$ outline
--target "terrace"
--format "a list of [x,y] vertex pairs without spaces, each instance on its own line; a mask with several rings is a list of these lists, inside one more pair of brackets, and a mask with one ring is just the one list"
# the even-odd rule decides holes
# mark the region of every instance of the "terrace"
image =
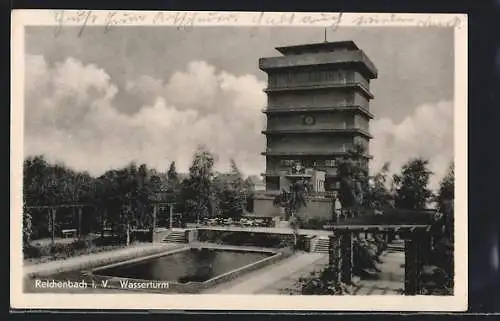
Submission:
[[[239,220],[227,219],[206,219],[204,225],[184,228],[165,229],[167,237],[155,243],[144,244],[105,253],[100,253],[67,259],[64,263],[57,261],[29,266],[25,270],[25,290],[38,292],[30,283],[31,279],[44,277],[58,279],[69,277],[101,282],[109,281],[110,286],[100,291],[120,291],[120,280],[133,282],[164,281],[171,285],[166,289],[154,290],[163,293],[202,293],[209,292],[232,293],[236,291],[257,293],[281,290],[272,287],[272,282],[290,283],[293,278],[310,270],[312,265],[338,265],[340,280],[355,287],[359,293],[364,293],[363,286],[373,286],[377,284],[367,280],[355,281],[352,272],[353,239],[368,239],[376,235],[393,239],[397,235],[404,251],[399,254],[387,254],[388,261],[381,263],[381,273],[388,275],[393,272],[383,272],[384,266],[405,265],[401,273],[389,277],[385,293],[395,293],[396,289],[389,281],[393,279],[399,280],[400,290],[408,295],[419,294],[419,277],[422,266],[422,256],[434,213],[429,211],[386,211],[385,215],[369,212],[357,217],[342,215],[335,225],[325,225],[323,230],[307,229],[293,230],[287,227],[275,227],[271,218],[245,217]],[[297,252],[290,252],[287,248],[295,234],[299,237]],[[266,282],[254,283],[257,275],[266,276]],[[174,274],[159,274],[154,271],[164,271],[166,266]],[[174,234],[180,235],[173,242],[168,237]],[[178,265],[182,260],[193,264]],[[254,284],[243,291],[244,284]]]

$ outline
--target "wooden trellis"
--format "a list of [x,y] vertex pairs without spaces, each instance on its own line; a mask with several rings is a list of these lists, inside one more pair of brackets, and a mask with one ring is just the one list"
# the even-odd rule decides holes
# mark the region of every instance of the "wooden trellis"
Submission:
[[77,210],[77,235],[79,239],[81,236],[81,226],[83,207],[94,207],[93,205],[87,204],[60,204],[56,205],[49,205],[27,206],[24,208],[29,209],[33,209],[38,210],[49,209],[49,221],[51,228],[51,241],[53,245],[55,242],[55,230],[56,222],[57,210],[63,208],[69,208],[73,209],[73,214],[75,209]]
[[155,202],[157,203],[153,203],[153,231],[157,230],[156,229],[156,225],[158,210],[163,209],[169,209],[169,228],[172,229],[172,223],[174,213],[173,212],[173,207],[177,204],[173,202]]
[[[379,218],[367,217],[364,219],[369,224],[362,224],[362,218],[355,220],[347,220],[340,225],[336,225],[330,226],[333,232],[330,236],[329,255],[330,264],[335,266],[338,273],[338,280],[348,284],[352,284],[353,252],[353,237],[362,233],[376,235],[374,234],[384,235],[387,240],[397,234],[405,242],[405,284],[404,291],[405,295],[415,295],[420,293],[421,287],[421,277],[423,264],[429,252],[432,242],[431,228],[433,220],[432,216],[434,212],[430,211],[408,211],[392,210],[388,217],[384,217],[384,212]],[[380,224],[372,223],[379,220]]]

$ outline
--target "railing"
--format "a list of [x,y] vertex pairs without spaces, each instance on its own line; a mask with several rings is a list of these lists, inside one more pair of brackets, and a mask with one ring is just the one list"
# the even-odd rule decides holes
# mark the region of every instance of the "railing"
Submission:
[[271,105],[261,111],[267,114],[283,113],[298,112],[296,113],[309,112],[307,113],[314,112],[323,112],[328,111],[326,112],[345,111],[358,111],[365,114],[370,118],[373,118],[373,114],[364,107],[360,105],[346,105],[344,104],[340,105],[327,106],[315,106],[299,107],[285,106],[283,107]]
[[352,81],[350,82],[342,82],[322,83],[318,84],[314,83],[301,85],[295,85],[278,87],[276,86],[268,87],[263,91],[267,93],[289,91],[310,90],[336,89],[352,88],[359,89],[364,96],[369,99],[373,99],[374,95],[361,83]]

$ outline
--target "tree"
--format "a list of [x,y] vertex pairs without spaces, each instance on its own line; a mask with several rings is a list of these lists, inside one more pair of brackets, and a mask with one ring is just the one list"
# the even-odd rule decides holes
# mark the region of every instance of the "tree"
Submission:
[[430,201],[433,195],[431,191],[428,187],[430,175],[433,173],[428,169],[429,161],[419,158],[415,158],[409,160],[406,164],[402,166],[401,174],[392,176],[395,187],[395,207],[402,209],[424,209],[429,201]]
[[234,160],[231,160],[231,165],[229,173],[221,173],[217,175],[213,181],[214,192],[217,199],[218,208],[223,216],[236,218],[242,216],[245,205],[246,194],[245,193],[245,184],[243,177]]
[[446,207],[449,206],[450,201],[454,200],[454,164],[452,161],[449,166],[446,174],[440,183],[438,192],[435,198],[439,212],[443,213],[446,212]]
[[136,226],[139,228],[144,228],[151,223],[151,218],[147,210],[151,202],[151,198],[154,192],[154,188],[151,181],[152,177],[151,171],[147,167],[147,165],[143,164],[139,166],[139,167],[136,179],[137,183],[137,195],[135,196],[135,200]]
[[[343,209],[359,213],[365,210],[372,210],[390,206],[392,197],[386,186],[386,184],[389,168],[389,164],[385,164],[380,172],[370,178],[368,174],[368,164],[369,156],[364,145],[356,143],[347,152],[339,164],[340,189],[338,195],[339,200]],[[359,237],[355,238],[353,249],[354,270],[358,275],[372,272],[377,270],[375,263],[379,260],[379,256],[383,248],[385,248],[385,243],[373,235],[371,239],[360,241]],[[336,218],[335,204],[332,204],[332,213],[334,222]],[[335,197],[331,200],[335,203]]]
[[167,175],[167,188],[169,192],[177,191],[179,189],[180,179],[179,181],[179,176],[176,169],[176,165],[175,161],[172,161],[168,170]]
[[368,191],[367,199],[366,205],[370,208],[376,209],[391,208],[393,207],[393,196],[387,186],[388,181],[389,169],[390,163],[386,163],[382,166],[381,170],[370,179],[370,187]]
[[[144,227],[150,224],[150,218],[146,210],[158,184],[158,178],[153,182],[152,177],[155,172],[151,170],[144,164],[138,167],[133,163],[119,169],[110,170],[96,179],[84,171],[75,171],[60,163],[53,164],[46,161],[43,156],[34,156],[25,158],[23,166],[23,194],[26,207],[32,206],[70,204],[85,204],[94,205],[100,213],[100,222],[96,221],[98,216],[91,217],[87,214],[83,217],[86,224],[91,223],[90,218],[101,225],[101,236],[104,237],[105,222],[111,223],[112,232],[114,236],[116,232],[130,234],[130,229],[138,227]],[[75,214],[73,209],[58,209],[55,224],[45,215],[47,211],[30,209],[32,237],[36,238],[50,236],[55,237],[55,233],[66,223],[76,225],[75,216],[68,222],[66,215]]]
[[138,221],[137,208],[136,204],[139,194],[138,185],[138,169],[135,163],[131,163],[127,167],[120,169],[107,171],[101,178],[100,190],[104,194],[100,197],[104,199],[102,203],[106,214],[106,219],[111,225],[111,229],[114,236],[117,231],[121,235],[125,234],[128,241],[130,237],[130,232],[132,225],[136,225]]
[[249,176],[244,180],[243,184],[245,203],[245,211],[248,212],[253,212],[254,209],[253,204],[253,200],[255,193],[255,185],[251,177]]
[[213,171],[214,163],[214,156],[209,152],[203,148],[200,147],[194,154],[192,164],[189,169],[189,176],[183,181],[182,196],[184,203],[186,212],[196,219],[197,224],[199,224],[201,218],[209,216],[213,209],[214,204],[213,199],[212,182],[214,175]]
[[289,187],[289,191],[283,190],[281,194],[276,196],[273,202],[275,206],[284,207],[286,214],[290,221],[290,224],[293,230],[294,242],[294,248],[297,248],[298,235],[300,224],[301,217],[297,214],[302,207],[307,207],[308,199],[308,184],[304,180],[300,179],[296,181],[291,183]]
[[[92,177],[85,172],[77,172],[67,167],[62,163],[50,164],[45,160],[43,156],[34,156],[25,159],[23,169],[23,196],[26,206],[55,205],[80,203],[90,200],[92,196]],[[54,241],[57,231],[61,229],[66,222],[65,218],[69,213],[76,214],[72,209],[58,209],[54,223],[52,220],[52,212],[46,210],[42,211],[32,210],[31,212],[32,234],[37,237],[51,236]],[[72,228],[75,224],[75,220],[72,217]],[[39,214],[49,214],[48,216]]]
[[35,156],[33,157],[29,157],[24,161],[23,172],[23,192],[24,200],[27,206],[44,205],[45,200],[41,192],[41,188],[45,181],[49,170],[49,165],[43,156]]
[[169,169],[167,173],[168,179],[175,180],[173,179],[177,180],[178,178],[178,174],[176,170],[176,165],[175,161],[172,161],[170,165]]
[[[441,216],[437,223],[441,233],[441,241],[448,244],[450,248],[446,251],[453,253],[454,231],[454,164],[451,163],[446,174],[440,183],[438,192],[436,198],[439,212]],[[452,257],[449,261],[453,261]]]
[[32,232],[32,216],[30,212],[26,207],[27,206],[23,206],[23,218],[22,222],[23,242],[23,248],[29,247],[29,246],[31,242]]
[[126,168],[121,170],[119,176],[120,191],[119,198],[120,211],[119,214],[119,226],[118,226],[120,233],[125,232],[126,238],[126,244],[130,245],[130,233],[133,225],[136,221],[136,208],[134,202],[137,198],[138,194],[138,183],[137,179],[138,173],[138,169],[136,163],[132,163]]
[[435,197],[439,214],[440,215],[434,225],[431,231],[433,236],[433,246],[429,256],[429,262],[431,265],[424,270],[423,281],[423,286],[424,290],[431,294],[435,293],[448,294],[453,294],[454,274],[454,231],[453,227],[454,223],[454,164],[451,163],[446,174],[440,182],[438,191]]
[[368,171],[367,160],[369,156],[366,153],[366,147],[363,145],[358,143],[353,145],[353,147],[348,150],[346,154],[340,162],[338,166],[338,176],[340,180],[340,189],[338,195],[339,200],[342,205],[342,208],[348,208],[361,207],[366,202],[365,198],[367,194],[368,180]]

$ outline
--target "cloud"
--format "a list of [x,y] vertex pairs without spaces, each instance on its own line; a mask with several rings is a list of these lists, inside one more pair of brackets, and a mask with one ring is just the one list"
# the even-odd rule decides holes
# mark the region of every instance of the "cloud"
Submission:
[[449,101],[441,101],[441,102],[425,104],[417,107],[413,113],[398,123],[394,123],[390,118],[375,119],[371,124],[371,132],[374,137],[370,145],[370,151],[373,156],[372,171],[378,171],[385,162],[391,162],[391,171],[395,172],[399,171],[402,165],[412,157],[422,157],[430,161],[430,168],[434,173],[429,184],[434,190],[438,185],[439,181],[445,174],[450,163],[454,158],[454,125],[454,104]]
[[[200,61],[190,62],[184,70],[176,72],[167,82],[145,75],[128,82],[120,90],[112,81],[109,75],[102,69],[92,64],[86,65],[71,57],[50,67],[42,56],[30,55],[26,59],[27,80],[26,89],[25,155],[45,154],[48,159],[62,161],[69,166],[98,175],[110,168],[124,165],[133,160],[163,170],[167,169],[169,162],[175,160],[181,172],[187,170],[194,151],[201,143],[218,155],[218,169],[226,169],[231,158],[235,159],[243,171],[251,173],[260,172],[264,166],[263,160],[259,153],[264,147],[265,139],[260,133],[263,123],[263,116],[260,112],[265,103],[264,84],[251,75],[236,76]],[[115,99],[121,95],[135,96],[133,100]]]
[[[45,154],[48,159],[62,161],[71,167],[98,175],[110,168],[124,165],[133,160],[161,170],[166,170],[170,162],[175,160],[180,171],[186,171],[191,161],[192,154],[199,145],[204,145],[218,155],[217,170],[227,169],[229,161],[232,157],[246,174],[258,174],[265,169],[264,158],[259,154],[265,147],[265,137],[259,133],[265,126],[265,117],[260,111],[265,107],[266,97],[262,90],[266,86],[253,75],[235,75],[202,61],[192,61],[164,81],[147,75],[130,80],[119,87],[104,69],[92,64],[85,64],[75,58],[68,58],[50,66],[41,55],[28,55],[26,59],[25,154]],[[429,159],[431,170],[435,172],[430,185],[435,187],[453,158],[453,103],[448,101],[420,105],[413,113],[397,123],[388,118],[374,119],[371,124],[371,131],[374,137],[369,148],[374,157],[372,172],[379,170],[384,162],[391,161],[391,170],[396,171],[411,157],[420,156]]]
[[48,66],[42,56],[27,56],[26,63],[27,67],[26,80],[26,110],[25,124],[28,131],[44,128],[60,129],[64,128],[68,129],[77,125],[96,106],[108,103],[112,100],[117,91],[116,87],[110,83],[110,77],[101,69],[92,64],[84,66],[80,61],[70,58],[60,63],[56,63],[54,67]]

